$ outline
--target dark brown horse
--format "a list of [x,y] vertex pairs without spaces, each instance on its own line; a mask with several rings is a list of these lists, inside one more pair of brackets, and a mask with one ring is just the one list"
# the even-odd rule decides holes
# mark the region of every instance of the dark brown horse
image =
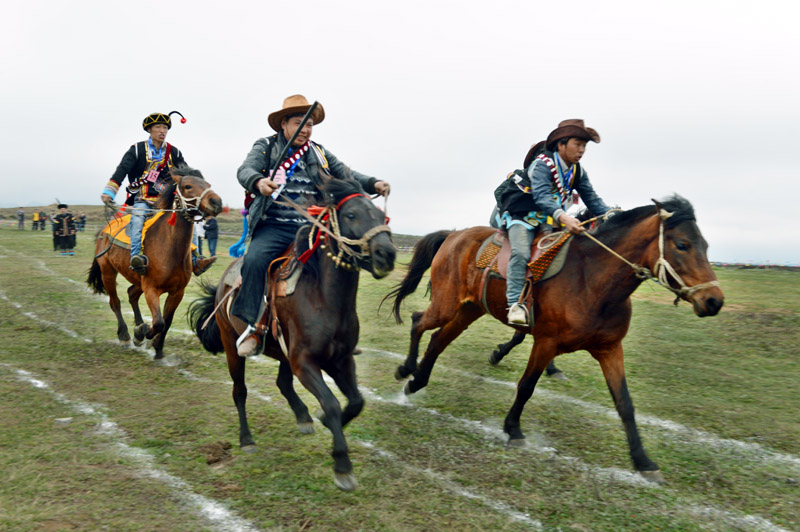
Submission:
[[[142,276],[130,269],[130,250],[111,243],[109,235],[101,231],[96,239],[96,256],[89,271],[87,283],[95,293],[108,293],[109,303],[116,316],[118,323],[117,335],[120,342],[127,345],[130,341],[128,329],[122,315],[120,302],[116,287],[116,274],[121,274],[131,285],[128,289],[128,297],[134,313],[135,324],[134,341],[138,345],[146,338],[152,341],[156,359],[163,358],[163,344],[175,312],[182,299],[192,273],[191,246],[194,218],[205,214],[215,216],[222,211],[222,200],[212,190],[198,170],[185,166],[172,169],[170,176],[174,182],[159,197],[154,209],[176,210],[177,214],[172,217],[166,213],[156,220],[148,230],[142,248],[150,261],[146,274]],[[139,299],[143,292],[152,317],[152,327],[144,323],[138,304]],[[168,293],[164,306],[163,315],[160,306],[160,298],[163,293]]]
[[[691,303],[699,317],[717,315],[723,304],[723,296],[706,256],[707,245],[696,224],[693,208],[685,199],[675,196],[662,202],[619,213],[599,225],[593,236],[622,258],[616,256],[586,236],[576,236],[569,249],[565,265],[558,275],[533,286],[534,343],[526,370],[519,381],[515,400],[505,419],[504,430],[509,436],[509,445],[522,445],[525,437],[520,427],[520,415],[542,373],[556,355],[586,349],[600,364],[617,410],[623,422],[634,467],[647,479],[657,482],[664,481],[657,466],[645,453],[634,418],[634,407],[626,385],[622,341],[628,330],[632,312],[630,296],[651,271],[679,297]],[[414,377],[405,386],[406,394],[414,393],[426,385],[438,355],[475,320],[484,314],[479,291],[482,272],[475,267],[475,256],[481,244],[494,230],[487,227],[476,227],[456,232],[442,231],[427,235],[417,245],[405,279],[387,297],[395,296],[393,313],[399,322],[401,301],[416,289],[425,271],[431,267],[431,303],[426,311],[413,313],[409,356],[397,370],[396,378]],[[492,316],[506,322],[505,280],[490,280],[486,298]],[[423,358],[417,366],[420,337],[423,332],[435,329]]]
[[[276,311],[286,348],[284,353],[279,341],[267,334],[264,354],[279,361],[277,385],[294,412],[301,433],[313,432],[313,423],[306,406],[293,389],[293,374],[316,397],[322,408],[321,421],[333,434],[334,482],[339,488],[350,491],[357,485],[342,428],[362,411],[364,401],[358,389],[353,352],[359,333],[356,299],[360,268],[367,270],[376,278],[383,278],[394,268],[395,252],[383,214],[364,193],[357,181],[333,179],[326,184],[324,192],[329,199],[322,218],[331,232],[323,234],[322,245],[309,247],[310,240],[317,241],[320,228],[307,226],[299,230],[294,246],[298,255],[310,249],[310,258],[303,268],[293,294],[275,299]],[[207,296],[190,305],[190,322],[205,348],[212,353],[226,351],[229,371],[233,381],[233,396],[240,422],[239,439],[242,449],[250,453],[255,447],[246,416],[245,358],[238,357],[236,341],[247,324],[229,314],[230,304],[222,306],[235,283],[235,276],[227,273],[240,266],[241,258],[230,266],[218,288],[207,287]],[[331,377],[348,400],[344,410],[323,379],[323,371]],[[203,327],[216,306],[220,307],[207,326]]]

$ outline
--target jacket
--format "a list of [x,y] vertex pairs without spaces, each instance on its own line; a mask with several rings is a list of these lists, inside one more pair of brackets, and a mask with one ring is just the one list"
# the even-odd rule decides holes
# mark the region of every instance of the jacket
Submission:
[[[131,146],[125,153],[111,178],[106,186],[106,191],[117,191],[126,177],[131,185],[143,176],[147,168],[147,141],[141,141]],[[131,190],[125,204],[133,205],[134,199],[141,194],[145,200],[153,202],[159,194],[153,183],[146,182],[140,189]],[[169,144],[165,143],[169,153],[168,168],[186,164],[184,157],[178,148]]]
[[203,228],[205,231],[204,238],[207,240],[218,239],[218,221],[214,218],[210,218],[203,224]]
[[[552,172],[546,163],[537,157],[525,170],[516,170],[494,191],[500,214],[513,220],[534,220],[543,224],[548,216],[556,221],[560,215],[566,211],[566,206],[562,203]],[[587,173],[580,164],[577,163],[572,188],[576,191],[594,216],[605,214],[610,209],[596,193],[592,186]],[[555,154],[550,151],[544,151],[544,156],[555,162]]]
[[[248,239],[251,237],[258,221],[267,219],[267,210],[273,201],[271,197],[261,195],[255,185],[258,180],[267,176],[287,141],[282,133],[277,133],[269,137],[261,138],[256,141],[237,172],[238,181],[247,191],[256,196],[248,210]],[[303,156],[300,160],[306,164],[308,174],[317,188],[321,187],[324,181],[319,172],[325,171],[335,178],[343,179],[349,177],[358,181],[367,193],[375,193],[375,183],[379,180],[352,170],[321,145],[312,142],[313,146]],[[315,147],[319,149],[323,160],[321,161]]]

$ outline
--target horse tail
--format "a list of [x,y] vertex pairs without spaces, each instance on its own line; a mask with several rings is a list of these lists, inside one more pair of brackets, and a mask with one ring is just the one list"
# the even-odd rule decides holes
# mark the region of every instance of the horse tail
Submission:
[[87,284],[96,294],[105,294],[106,292],[102,279],[102,274],[100,266],[96,257],[88,271]]
[[451,230],[441,230],[424,236],[415,246],[414,254],[408,268],[405,278],[390,292],[383,298],[382,303],[394,296],[393,308],[392,312],[398,324],[403,323],[400,313],[400,305],[404,298],[414,292],[426,271],[430,268],[434,257],[445,240],[452,232]]
[[190,304],[187,315],[187,318],[192,329],[197,335],[202,344],[207,351],[216,354],[224,351],[224,347],[222,343],[220,330],[215,316],[212,316],[205,328],[201,328],[208,318],[214,312],[217,287],[202,279],[201,284],[201,290],[204,295]]

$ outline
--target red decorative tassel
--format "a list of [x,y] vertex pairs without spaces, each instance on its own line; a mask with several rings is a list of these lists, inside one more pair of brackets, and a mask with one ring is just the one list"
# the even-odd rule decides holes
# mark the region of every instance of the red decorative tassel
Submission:
[[182,124],[185,124],[187,121],[187,119],[182,117],[180,121],[181,121]]
[[175,212],[172,212],[167,222],[170,226],[174,226],[176,222],[177,217]]

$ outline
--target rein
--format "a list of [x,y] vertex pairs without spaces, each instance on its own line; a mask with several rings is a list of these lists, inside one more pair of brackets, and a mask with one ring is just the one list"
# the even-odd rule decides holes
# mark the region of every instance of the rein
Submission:
[[[291,207],[312,223],[314,227],[309,232],[309,250],[302,254],[307,259],[318,246],[324,250],[326,237],[329,236],[339,244],[339,252],[335,257],[330,250],[327,254],[337,266],[352,270],[359,271],[358,260],[369,257],[369,241],[380,233],[387,232],[391,234],[391,228],[385,224],[373,227],[366,232],[358,239],[351,239],[342,235],[337,213],[340,208],[349,200],[358,197],[370,198],[364,194],[358,193],[347,196],[338,202],[336,206],[329,206],[321,210],[316,217],[311,216],[308,212],[286,196],[281,200],[275,200],[275,203]],[[353,264],[348,263],[345,255],[353,259]],[[327,226],[326,222],[330,222],[330,230]],[[317,229],[316,238],[314,228]]]
[[[586,230],[580,234],[585,236],[622,261],[633,269],[637,278],[644,280],[651,280],[667,289],[677,296],[673,303],[677,306],[681,298],[685,298],[700,290],[720,286],[719,281],[715,280],[699,284],[691,287],[686,284],[670,263],[666,260],[664,252],[664,222],[674,214],[660,208],[659,213],[659,257],[655,265],[655,275],[647,268],[631,262],[600,241]],[[681,287],[677,289],[672,287],[669,282],[669,276]],[[582,223],[581,225],[590,223],[602,217],[596,217]],[[562,231],[548,236],[561,235]]]

